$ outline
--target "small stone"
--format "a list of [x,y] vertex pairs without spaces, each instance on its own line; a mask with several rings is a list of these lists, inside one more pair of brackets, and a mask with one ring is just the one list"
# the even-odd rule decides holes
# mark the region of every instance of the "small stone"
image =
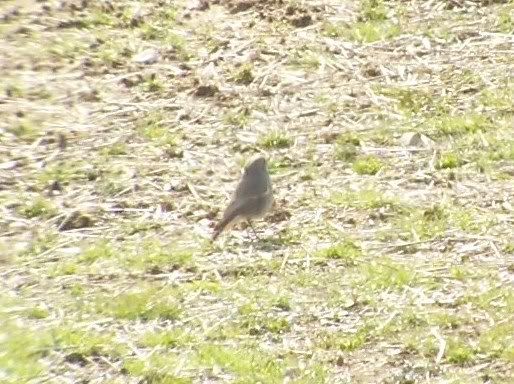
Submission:
[[133,59],[134,62],[140,64],[146,64],[146,65],[155,63],[160,59],[160,55],[158,51],[155,49],[151,48],[143,51],[136,55]]
[[219,92],[219,88],[214,85],[201,85],[196,88],[196,89],[194,93],[195,96],[200,97],[211,97],[215,95],[215,94]]
[[82,213],[78,211],[74,211],[65,218],[61,223],[58,228],[61,231],[84,228],[93,226],[94,222],[92,218],[88,215]]
[[435,146],[435,142],[431,139],[425,135],[418,132],[408,132],[403,134],[400,139],[400,143],[404,146],[409,147],[409,146],[413,147],[432,148]]

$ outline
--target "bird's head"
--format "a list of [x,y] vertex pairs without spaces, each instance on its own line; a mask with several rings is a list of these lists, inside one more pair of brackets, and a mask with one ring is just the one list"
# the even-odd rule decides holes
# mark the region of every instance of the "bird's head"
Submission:
[[245,174],[247,174],[266,170],[266,159],[261,155],[258,156],[251,160],[245,168]]

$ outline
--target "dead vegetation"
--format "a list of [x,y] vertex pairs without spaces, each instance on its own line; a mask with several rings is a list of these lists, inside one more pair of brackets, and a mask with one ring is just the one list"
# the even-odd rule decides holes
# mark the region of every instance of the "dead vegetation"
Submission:
[[[179,383],[199,382],[336,383],[510,383],[514,374],[514,205],[514,4],[510,1],[189,1],[6,1],[0,2],[0,288],[0,383],[40,382]],[[235,231],[214,245],[207,240],[245,160],[259,150],[268,154],[278,207],[259,228],[261,240],[253,242],[245,230]]]

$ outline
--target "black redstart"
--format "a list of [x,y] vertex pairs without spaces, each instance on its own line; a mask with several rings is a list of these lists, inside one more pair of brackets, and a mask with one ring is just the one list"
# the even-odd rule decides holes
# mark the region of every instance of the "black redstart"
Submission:
[[214,241],[225,228],[245,220],[251,225],[251,219],[263,217],[273,204],[273,199],[271,181],[268,172],[265,157],[259,156],[252,161],[245,167],[244,172],[230,203],[226,209],[221,220],[215,227],[212,238]]

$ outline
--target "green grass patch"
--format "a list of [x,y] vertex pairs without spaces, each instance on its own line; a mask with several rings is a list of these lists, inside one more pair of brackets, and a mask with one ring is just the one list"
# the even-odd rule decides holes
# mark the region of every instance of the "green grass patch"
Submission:
[[414,239],[425,240],[430,239],[442,234],[450,227],[449,210],[444,205],[436,205],[423,209],[412,209],[408,215],[401,216],[396,219],[394,223],[398,236],[405,240],[410,240]]
[[473,277],[474,271],[464,266],[459,265],[455,265],[450,268],[450,273],[451,277],[457,280],[461,281],[465,281]]
[[280,309],[284,311],[289,311],[292,309],[291,300],[290,298],[285,296],[280,296],[273,304],[273,306]]
[[[387,40],[398,36],[401,32],[400,26],[389,21],[379,21],[369,20],[367,21],[358,22],[351,25],[345,24],[325,22],[322,26],[322,34],[329,37],[338,38],[355,41],[361,43],[370,43],[383,40]],[[299,60],[303,65],[315,68],[319,67],[320,63],[310,55],[304,56],[302,60]]]
[[362,43],[372,43],[378,41],[389,40],[401,34],[401,30],[399,25],[388,21],[380,21],[368,20],[370,21],[358,22],[353,24],[346,33],[346,37],[354,41]]
[[223,119],[226,124],[241,128],[245,127],[249,124],[250,120],[250,111],[246,108],[243,109],[239,111],[230,111],[225,114],[223,118]]
[[470,114],[451,116],[445,115],[435,118],[429,123],[435,131],[436,134],[449,135],[460,135],[480,132],[484,132],[492,128],[493,124],[489,118],[483,115],[470,113]]
[[289,65],[306,70],[317,70],[321,65],[320,55],[322,54],[304,46],[303,48],[297,49],[293,51],[289,59]]
[[51,338],[47,331],[43,330],[39,330],[36,332],[25,326],[21,327],[8,320],[0,318],[0,373],[2,378],[8,378],[7,383],[20,383],[27,382],[38,377],[45,371],[43,366],[39,361],[46,353],[52,344]]
[[[239,307],[238,312],[240,316],[240,326],[243,332],[253,335],[261,335],[266,333],[277,334],[281,334],[287,332],[291,329],[291,324],[287,318],[270,312],[276,302],[273,302],[271,297],[252,297],[250,302]],[[255,304],[259,301],[259,305]],[[267,308],[263,308],[264,305]]]
[[506,321],[508,322],[499,323],[492,326],[484,332],[481,333],[479,339],[479,346],[480,352],[488,354],[491,358],[500,358],[512,363],[514,362],[514,323]]
[[339,260],[343,262],[347,265],[356,265],[357,261],[362,257],[363,253],[361,246],[355,242],[347,239],[318,252],[319,257],[334,260]]
[[463,365],[471,362],[474,358],[475,360],[476,350],[466,343],[461,340],[456,338],[451,338],[447,344],[447,347],[445,355],[448,362],[459,365]]
[[56,246],[60,237],[59,233],[53,230],[51,231],[41,232],[33,239],[31,241],[27,248],[23,251],[22,251],[20,256],[24,256],[21,260],[29,258],[32,256],[38,255]]
[[500,140],[494,144],[493,148],[491,148],[487,155],[489,159],[493,161],[510,160],[514,160],[514,140]]
[[51,218],[57,214],[58,210],[51,200],[38,196],[34,200],[26,199],[29,200],[26,205],[20,207],[19,212],[21,215],[27,218],[35,218],[37,217],[45,219]]
[[347,32],[347,25],[342,23],[334,23],[326,21],[322,23],[321,29],[321,33],[322,35],[334,38],[344,37]]
[[136,245],[116,246],[105,240],[100,240],[86,248],[75,260],[67,259],[55,267],[54,272],[57,275],[73,274],[87,270],[90,272],[101,273],[101,268],[111,267],[127,269],[134,271],[143,271],[154,274],[163,273],[180,268],[194,268],[193,255],[194,250],[181,247],[176,244],[162,243],[157,240],[150,240],[150,239]]
[[437,169],[451,169],[456,168],[460,166],[464,163],[463,159],[457,153],[453,152],[443,152],[445,153],[441,153],[437,161],[436,166]]
[[32,142],[41,135],[41,131],[39,127],[37,127],[35,122],[28,119],[21,119],[9,127],[8,131],[13,134],[18,138],[23,141],[28,142]]
[[455,330],[469,322],[465,317],[460,315],[446,312],[435,312],[437,313],[432,313],[426,316],[427,324],[431,326],[437,326],[442,329],[449,330]]
[[139,339],[138,344],[144,347],[153,348],[157,347],[174,348],[188,345],[195,342],[195,338],[192,334],[181,329],[173,329],[171,330],[167,330],[149,331],[143,334]]
[[346,133],[338,136],[336,140],[335,147],[335,157],[337,160],[348,161],[352,161],[356,158],[360,144],[360,139],[356,134],[352,133]]
[[509,287],[498,286],[500,287],[494,287],[484,291],[477,293],[470,289],[465,296],[461,299],[463,303],[468,303],[482,310],[486,310],[495,320],[501,320],[505,318],[505,316],[510,316],[514,315],[514,290]]
[[124,360],[122,369],[127,375],[141,378],[139,382],[161,384],[192,384],[192,379],[190,378],[178,376],[176,373],[176,368],[179,363],[180,365],[179,357],[176,353],[161,352],[156,352],[144,358],[136,357],[129,357]]
[[395,99],[398,103],[399,110],[409,116],[428,111],[428,108],[433,108],[435,102],[433,94],[429,90],[402,88],[380,87],[376,89],[377,93],[381,94],[389,98]]
[[6,82],[2,87],[3,92],[7,97],[12,98],[21,98],[25,96],[26,92],[25,85],[20,83],[18,79],[7,82],[5,79]]
[[122,257],[123,264],[133,269],[148,270],[146,271],[156,270],[160,268],[175,269],[183,267],[193,267],[193,250],[180,247],[175,244],[164,244],[155,240],[147,240],[140,246],[134,249],[127,250]]
[[410,285],[416,281],[416,276],[415,271],[408,266],[396,263],[386,257],[378,260],[374,260],[369,263],[363,264],[360,267],[360,276],[357,277],[355,282],[356,286],[363,287],[367,287],[374,291],[376,290],[389,289],[401,289],[406,286]]
[[285,376],[285,368],[284,363],[279,360],[274,356],[266,354],[254,348],[237,348],[212,345],[205,345],[200,347],[197,358],[200,364],[209,367],[219,366],[221,368],[230,372],[236,376],[236,382],[267,383],[275,383],[282,382]]
[[291,137],[284,131],[272,131],[262,136],[259,140],[259,145],[267,149],[277,148],[275,149],[285,148],[290,147],[293,141]]
[[24,311],[25,316],[30,319],[34,319],[38,320],[39,319],[43,319],[47,318],[50,314],[49,310],[48,309],[38,306],[37,307],[33,307],[28,309]]
[[253,70],[253,65],[249,64],[245,64],[243,65],[242,65],[237,69],[233,75],[233,79],[236,83],[246,85],[248,85],[252,83],[254,79]]
[[[140,82],[140,87],[143,91],[151,93],[160,93],[164,91],[165,89],[165,84],[161,77],[158,75],[154,73],[152,73],[144,78],[142,82],[141,84]],[[151,135],[155,136],[155,131],[153,131]]]
[[93,63],[100,65],[105,65],[112,68],[120,68],[125,64],[134,53],[134,51],[131,47],[129,41],[122,39],[111,40],[108,34],[96,31],[97,40],[101,41],[97,48],[94,49],[91,56],[93,59]]
[[357,191],[348,191],[335,194],[331,196],[330,201],[335,204],[348,208],[353,208],[365,210],[374,210],[382,208],[393,211],[397,213],[406,213],[411,207],[407,204],[403,202],[398,198],[373,189],[364,189]]
[[61,35],[61,36],[54,38],[49,41],[45,42],[43,50],[47,52],[51,59],[58,60],[60,59],[65,60],[77,60],[81,56],[87,53],[88,49],[88,45],[84,42],[82,42],[71,36]]
[[385,5],[383,0],[362,0],[360,3],[360,17],[362,20],[379,21],[386,20],[388,17],[387,13],[387,9]]
[[369,156],[364,156],[356,159],[352,166],[352,168],[357,174],[362,175],[374,175],[380,171],[384,166],[383,162],[377,157],[372,155],[367,155]]
[[73,182],[88,180],[93,179],[96,175],[93,168],[89,167],[86,163],[80,160],[69,160],[69,161],[53,164],[44,169],[37,177],[38,181],[42,186],[46,186],[53,182],[58,182],[63,185],[67,185]]
[[361,327],[354,332],[324,332],[318,336],[319,339],[318,344],[321,348],[330,350],[335,349],[342,351],[349,352],[358,350],[364,346],[366,342],[373,338],[375,327],[369,323]]
[[116,256],[116,252],[109,244],[106,240],[102,240],[88,248],[79,256],[78,261],[82,263],[91,264],[95,262],[100,259],[107,259],[112,258]]
[[125,345],[115,342],[113,334],[104,334],[94,331],[65,326],[62,326],[51,331],[52,337],[54,344],[54,348],[68,350],[74,354],[74,359],[82,359],[88,356],[107,355],[115,357],[119,357],[129,350]]
[[107,157],[114,156],[120,156],[127,155],[128,151],[127,146],[125,143],[117,143],[105,148],[101,149],[101,154]]
[[114,297],[111,295],[98,295],[94,302],[94,308],[96,312],[102,315],[120,319],[134,320],[139,319],[144,321],[154,319],[171,320],[175,320],[179,318],[182,312],[181,306],[178,302],[177,290],[171,289],[160,289],[151,288],[142,288],[132,292],[122,293]]
[[181,142],[182,134],[172,131],[164,115],[159,112],[152,112],[136,123],[136,128],[143,137],[165,148],[178,146]]
[[116,17],[110,13],[100,9],[94,9],[89,12],[85,13],[78,21],[80,27],[85,28],[92,29],[96,29],[99,27],[111,27],[117,24],[117,17]]
[[501,10],[498,15],[497,25],[499,30],[504,33],[510,34],[514,33],[514,7],[511,1],[511,5]]
[[511,108],[514,103],[514,85],[506,82],[507,85],[498,88],[490,89],[492,88],[487,88],[482,91],[479,96],[479,104],[488,109],[494,109],[500,111],[504,111],[507,113],[512,113]]

